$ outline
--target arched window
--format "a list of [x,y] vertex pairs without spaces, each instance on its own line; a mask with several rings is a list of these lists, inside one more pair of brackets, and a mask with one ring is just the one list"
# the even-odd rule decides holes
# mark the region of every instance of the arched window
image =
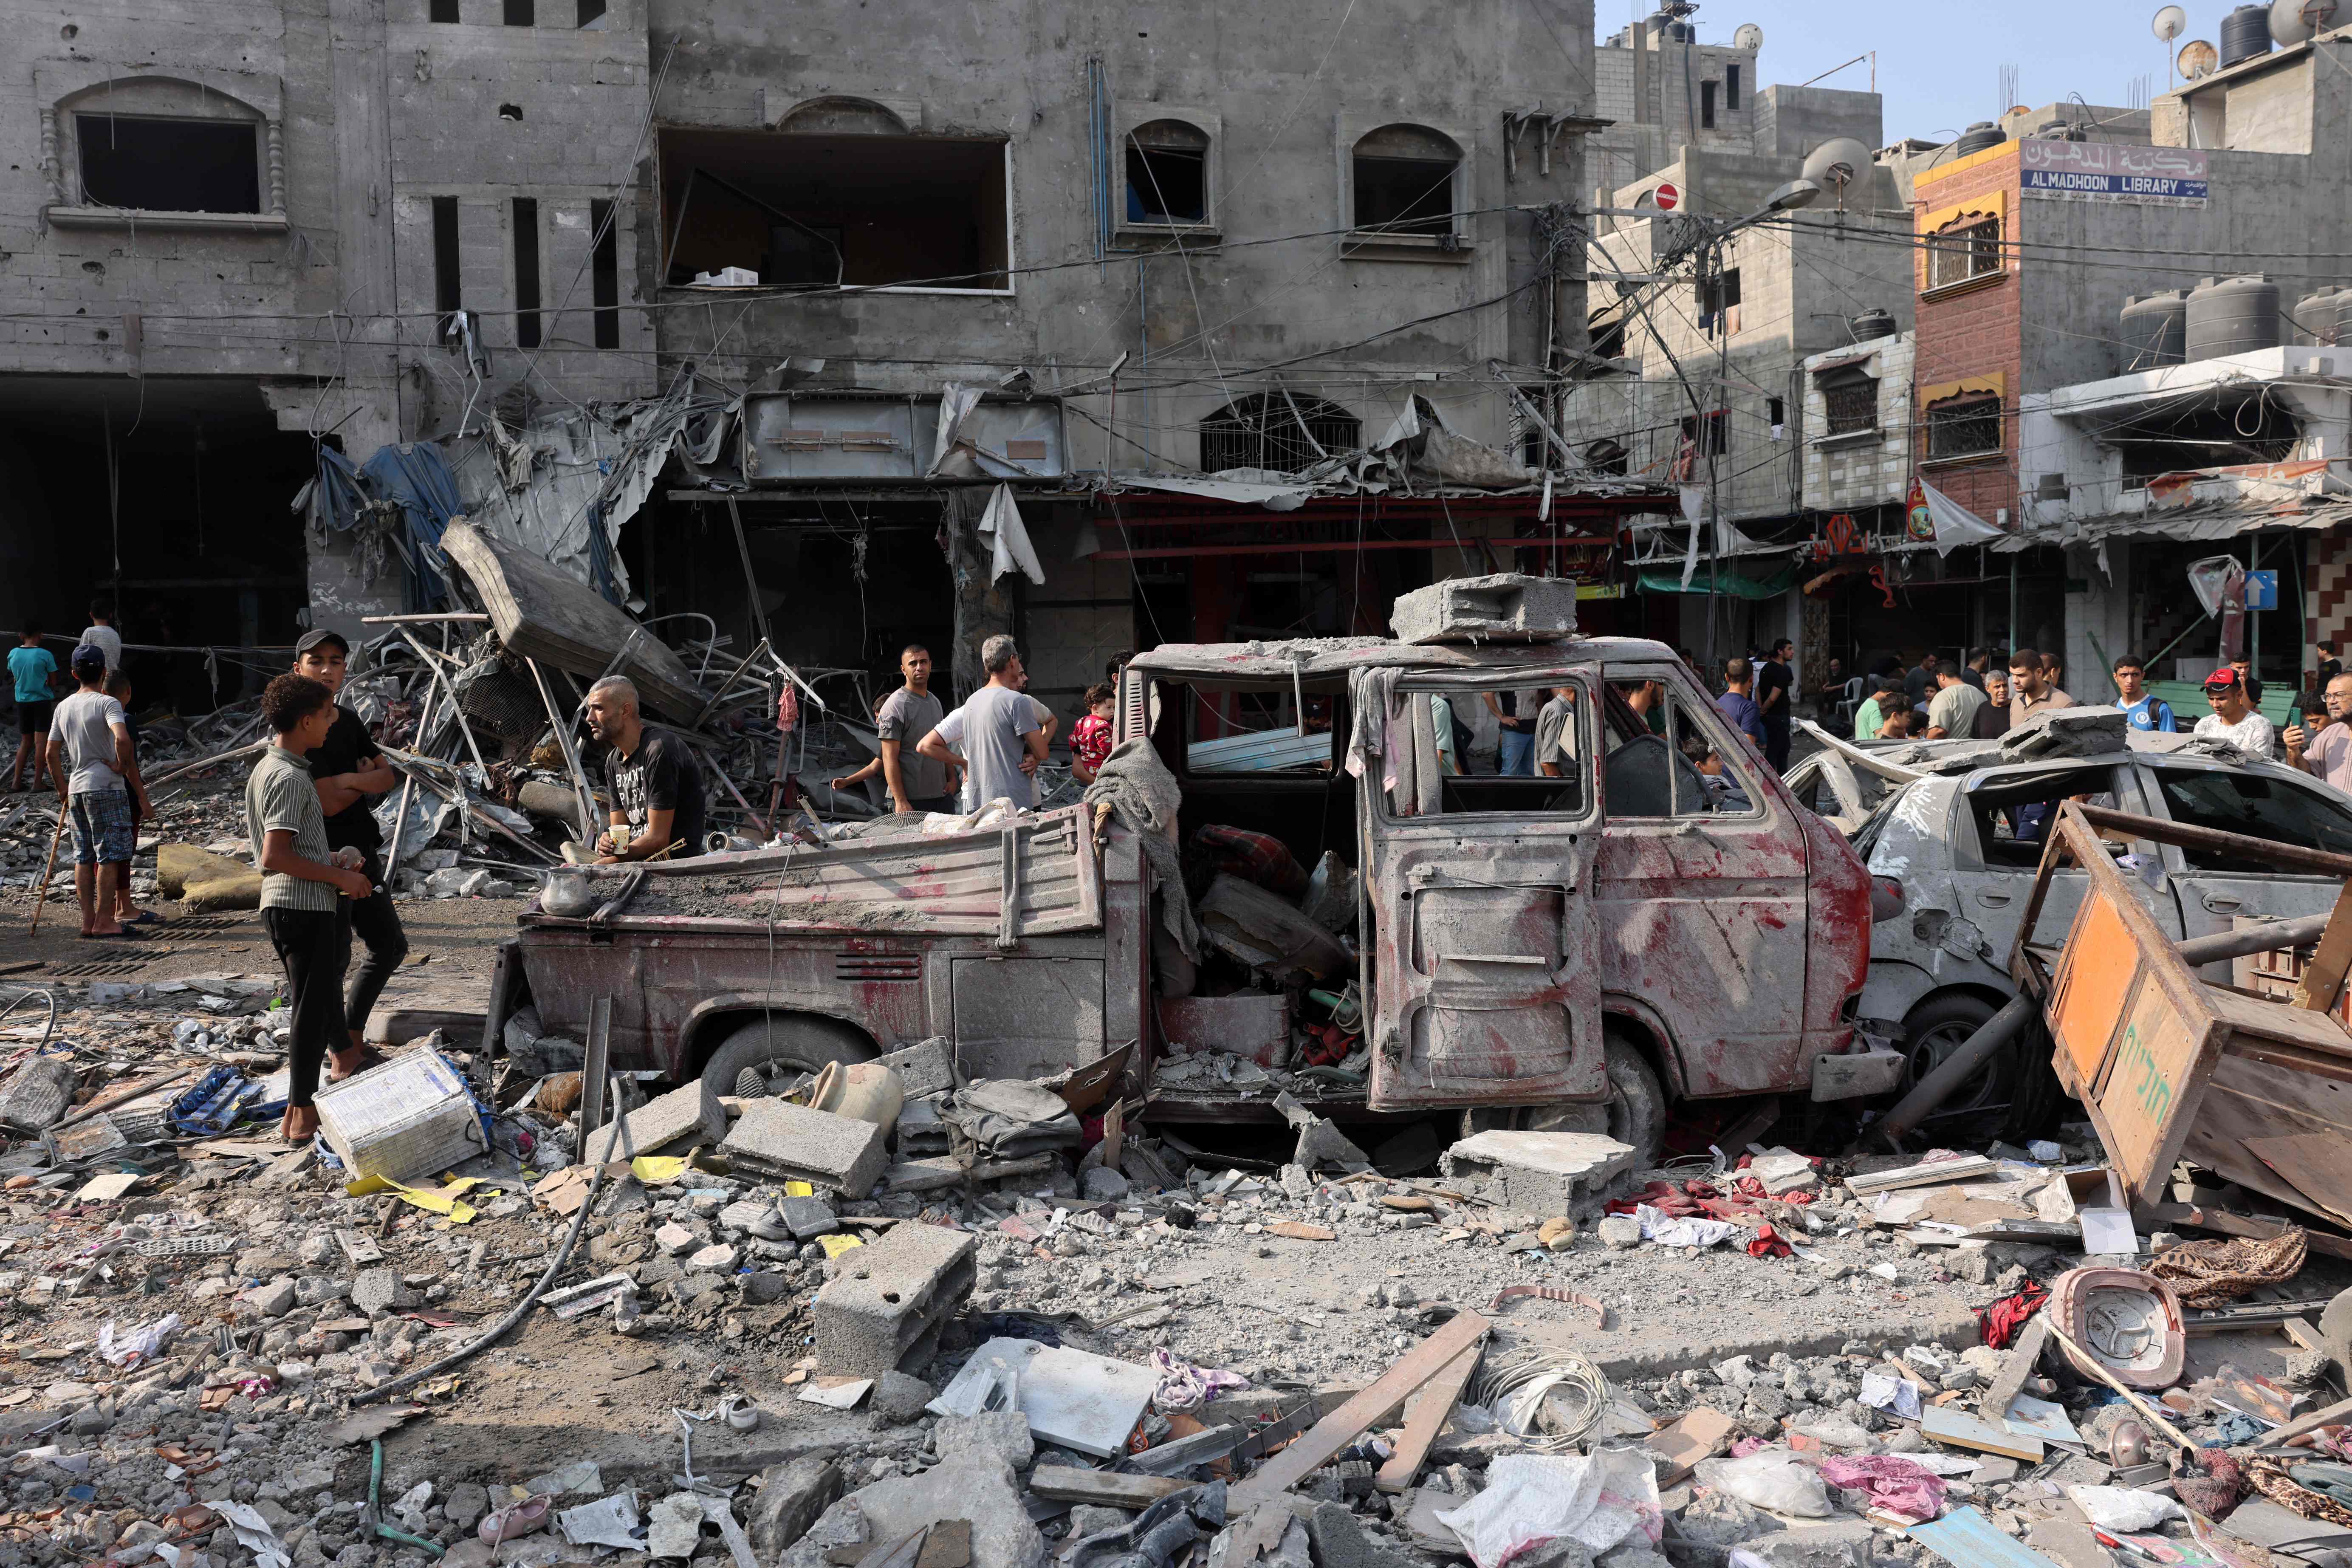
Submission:
[[1361,439],[1361,421],[1342,407],[1323,400],[1280,394],[1243,396],[1201,422],[1202,469],[1210,472],[1249,468],[1291,473],[1357,448]]
[[53,196],[84,206],[161,213],[257,214],[284,210],[278,129],[254,108],[215,89],[174,79],[142,78],[109,82],[68,95],[49,110],[44,141],[58,145],[51,166]]
[[1428,128],[1399,124],[1378,129],[1357,141],[1352,153],[1353,223],[1354,230],[1444,237],[1454,234],[1458,176],[1462,161],[1461,150],[1452,140]]
[[1194,126],[1178,120],[1159,120],[1138,127],[1129,134],[1126,154],[1126,222],[1145,225],[1198,225],[1207,220],[1209,135]]
[[905,135],[909,130],[902,118],[887,106],[865,99],[832,95],[803,101],[785,114],[775,129],[799,134],[862,134]]

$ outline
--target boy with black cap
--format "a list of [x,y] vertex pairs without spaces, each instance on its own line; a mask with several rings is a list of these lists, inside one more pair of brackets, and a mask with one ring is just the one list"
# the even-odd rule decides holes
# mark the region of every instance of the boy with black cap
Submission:
[[[47,752],[47,766],[74,824],[77,857],[76,881],[85,938],[131,939],[142,933],[124,928],[115,917],[116,890],[127,883],[137,838],[132,793],[137,776],[134,745],[122,706],[103,689],[109,668],[105,648],[86,642],[74,649],[69,666],[80,689],[58,703],[52,716]],[[142,791],[136,801],[141,814],[148,812]]]
[[[347,1068],[339,1065],[332,1077],[339,1079],[382,1060],[381,1056],[364,1049],[364,1026],[383,989],[409,951],[401,922],[386,886],[386,870],[381,862],[382,834],[373,813],[373,800],[393,788],[397,777],[362,721],[338,701],[332,725],[307,760],[324,817],[330,849],[358,850],[372,889],[366,896],[339,902],[338,940],[347,966],[353,934],[366,946],[367,957],[350,975],[343,1013],[352,1046],[363,1053]],[[323,628],[308,631],[297,642],[294,673],[317,681],[337,697],[348,673],[349,645],[339,633]]]

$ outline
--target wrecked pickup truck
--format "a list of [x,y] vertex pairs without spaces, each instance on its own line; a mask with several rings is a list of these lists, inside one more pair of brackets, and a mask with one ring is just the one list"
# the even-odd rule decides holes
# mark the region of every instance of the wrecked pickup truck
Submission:
[[[967,830],[947,818],[883,818],[832,842],[592,872],[574,917],[531,908],[502,967],[520,975],[549,1030],[585,1040],[593,998],[609,996],[611,1063],[709,1079],[721,1093],[782,1091],[804,1071],[947,1035],[964,1079],[1045,1077],[1135,1042],[1127,1084],[1161,1121],[1269,1119],[1276,1083],[1326,1116],[1460,1109],[1466,1125],[1603,1131],[1652,1152],[1674,1101],[1769,1094],[1848,1100],[1893,1089],[1901,1058],[1858,1040],[1853,1016],[1866,973],[1870,897],[1862,864],[1839,834],[1795,802],[1664,645],[1566,635],[1549,641],[1420,644],[1373,638],[1158,647],[1126,668],[1107,780],[1135,780],[1175,808],[1136,816],[1100,799]],[[1532,713],[1556,699],[1570,705],[1550,760],[1529,776],[1498,773],[1493,713]]]

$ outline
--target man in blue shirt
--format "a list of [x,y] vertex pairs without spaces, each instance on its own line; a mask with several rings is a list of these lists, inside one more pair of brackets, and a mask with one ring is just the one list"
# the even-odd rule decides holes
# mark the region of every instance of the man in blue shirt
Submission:
[[2130,728],[2144,731],[2178,732],[2176,718],[2168,705],[2147,691],[2144,661],[2136,655],[2127,654],[2116,658],[2112,671],[2119,692],[2117,706],[2126,713]]
[[1759,754],[1764,754],[1769,737],[1760,711],[1750,694],[1753,679],[1753,669],[1748,658],[1735,656],[1726,660],[1725,670],[1727,691],[1716,700],[1717,708],[1733,725],[1748,738]]

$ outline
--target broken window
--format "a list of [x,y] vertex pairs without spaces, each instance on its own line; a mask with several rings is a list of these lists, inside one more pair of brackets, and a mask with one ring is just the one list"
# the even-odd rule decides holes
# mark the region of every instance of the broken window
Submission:
[[1624,476],[1628,473],[1629,450],[1623,444],[1612,437],[1601,437],[1589,444],[1583,453],[1586,463],[1595,474]]
[[1817,374],[1816,384],[1823,397],[1825,407],[1825,437],[1832,437],[1876,430],[1878,420],[1878,388],[1876,379],[1856,365]]
[[2137,419],[2104,421],[2096,435],[2101,445],[2120,448],[2126,489],[2144,489],[2149,479],[2168,473],[2235,465],[2277,462],[2293,457],[2301,433],[2295,415],[2264,390],[2231,403],[2185,406],[2178,400],[2159,405]]
[[1236,468],[1264,468],[1288,474],[1355,449],[1361,440],[1361,422],[1339,405],[1318,399],[1278,393],[1243,397],[1209,416],[1201,424],[1202,471],[1215,472]]
[[1005,142],[883,133],[786,133],[665,130],[660,136],[667,285],[676,288],[728,267],[747,269],[772,288],[908,287],[1000,291],[1009,289]]
[[1756,758],[1750,747],[1736,738],[1727,738],[1727,726],[1701,716],[1675,686],[1638,672],[1622,677],[1612,675],[1604,689],[1601,767],[1605,811],[1611,819],[1740,815],[1760,811],[1762,798],[1755,778]]
[[1461,162],[1460,150],[1451,140],[1433,131],[1408,125],[1391,125],[1367,134],[1355,144],[1352,162],[1354,205],[1352,226],[1356,230],[1444,237],[1455,234],[1455,184]]
[[1186,774],[1194,777],[1244,773],[1329,776],[1334,773],[1333,716],[1337,700],[1330,695],[1288,689],[1267,690],[1188,685],[1181,689],[1188,701],[1187,726]]
[[1968,395],[1948,400],[1928,409],[1927,419],[1929,458],[1955,458],[1993,453],[2002,450],[2002,403],[1999,394]]
[[1717,118],[1717,106],[1718,84],[1712,81],[1703,81],[1700,85],[1701,97],[1700,114],[1701,128],[1711,130],[1716,128]]
[[1934,290],[2003,271],[2000,219],[1995,216],[1968,219],[1931,237],[1927,246],[1928,289]]
[[1591,353],[1600,358],[1613,360],[1626,355],[1626,321],[1622,317],[1610,320],[1592,319],[1588,324]]
[[[2338,854],[2352,853],[2352,814],[2317,790],[2250,773],[2157,769],[2153,771],[2169,816],[2175,823]],[[2179,852],[2189,869],[2271,877],[2284,874],[2279,867],[2198,847],[2183,847]]]
[[1201,224],[1207,219],[1209,137],[1203,132],[1181,121],[1163,120],[1142,125],[1129,134],[1126,153],[1127,195],[1126,221],[1131,224],[1160,225]]
[[1727,453],[1727,410],[1717,410],[1709,413],[1703,422],[1696,416],[1685,416],[1680,421],[1681,437],[1697,458],[1718,457]]
[[80,162],[83,196],[88,205],[161,212],[257,213],[262,210],[257,123],[248,121],[216,119],[175,119],[81,111],[74,116]]
[[2032,868],[2039,866],[2043,847],[2060,805],[2070,799],[2111,809],[2116,807],[2113,768],[2089,768],[1994,782],[1969,793],[1966,799],[1975,827],[1980,858],[1988,866]]

